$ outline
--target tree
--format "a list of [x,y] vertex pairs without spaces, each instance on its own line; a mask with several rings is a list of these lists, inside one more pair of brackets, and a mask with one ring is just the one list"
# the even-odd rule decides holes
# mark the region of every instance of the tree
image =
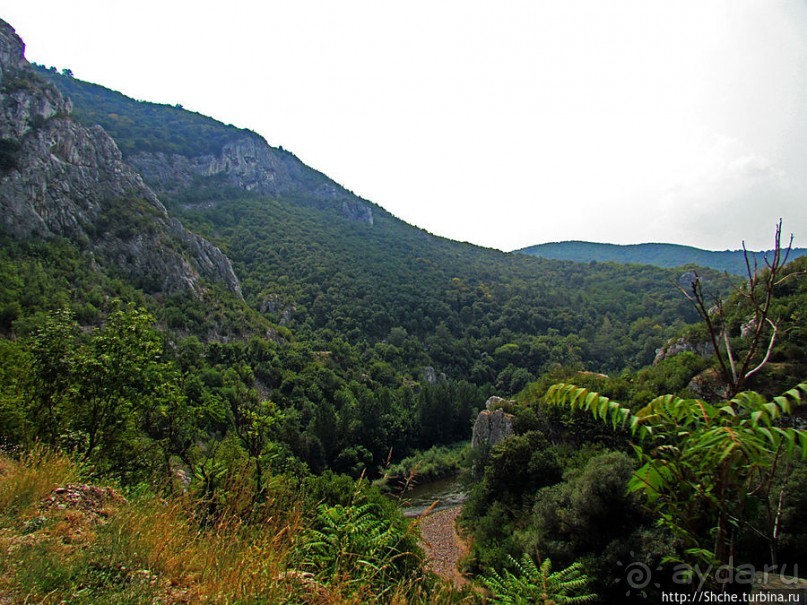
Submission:
[[781,219],[776,227],[773,250],[764,257],[765,269],[760,269],[756,258],[743,246],[748,278],[747,282],[735,291],[736,308],[747,315],[741,319],[742,348],[738,348],[731,338],[734,316],[722,298],[709,296],[705,291],[702,281],[697,273],[688,290],[678,287],[692,303],[705,324],[716,358],[726,397],[730,399],[743,390],[749,379],[760,371],[770,360],[779,330],[778,320],[770,315],[776,287],[801,273],[793,272],[782,275],[792,247],[793,235],[786,249],[781,246],[781,232],[782,224]]
[[270,436],[275,427],[282,419],[282,414],[273,402],[262,400],[258,392],[254,387],[255,379],[251,367],[244,365],[240,365],[226,369],[224,377],[224,387],[220,393],[229,404],[234,430],[242,446],[255,466],[254,478],[257,495],[263,493],[263,479],[264,467],[261,457],[269,441]]
[[[112,451],[137,424],[145,408],[152,403],[153,392],[161,382],[164,367],[161,362],[162,344],[160,336],[153,328],[155,319],[148,312],[133,305],[126,305],[109,315],[103,328],[93,333],[86,345],[77,350],[74,383],[75,394],[71,399],[73,425],[86,435],[86,443],[83,449],[84,458],[89,459],[99,447],[104,450],[104,457],[108,457]],[[125,463],[123,459],[115,461]]]
[[83,332],[68,309],[54,311],[45,317],[40,327],[26,343],[29,372],[24,387],[31,393],[25,413],[31,439],[74,450],[99,467],[120,474],[152,468],[154,461],[162,458],[166,467],[170,449],[193,437],[179,434],[188,421],[184,395],[179,387],[179,375],[174,366],[162,359],[162,339],[153,327],[154,317],[143,309],[118,302],[101,328]]
[[50,445],[56,445],[64,428],[65,403],[71,394],[75,372],[79,333],[79,327],[72,314],[68,309],[60,309],[47,316],[28,344],[28,350],[31,356],[31,378],[32,389],[31,406],[28,416],[33,425],[34,437]]
[[[807,383],[803,383],[770,401],[753,392],[743,392],[718,406],[696,399],[684,399],[671,395],[657,397],[635,413],[621,404],[588,389],[562,383],[551,386],[546,397],[547,403],[590,411],[599,420],[618,426],[628,427],[637,439],[634,450],[641,466],[634,472],[628,490],[643,493],[648,506],[658,517],[661,524],[672,530],[682,543],[684,560],[713,565],[732,565],[739,534],[744,531],[760,531],[749,512],[754,499],[768,506],[781,507],[782,498],[769,498],[776,469],[789,455],[807,459],[807,431],[782,426],[782,422],[807,395]],[[775,525],[766,528],[765,533],[771,549],[771,563],[776,564],[777,529]]]

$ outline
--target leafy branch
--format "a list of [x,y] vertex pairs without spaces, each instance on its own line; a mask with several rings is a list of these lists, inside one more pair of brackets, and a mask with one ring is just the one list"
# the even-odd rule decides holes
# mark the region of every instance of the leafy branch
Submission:
[[[733,549],[739,532],[743,529],[743,513],[751,497],[767,497],[780,459],[791,457],[807,458],[807,432],[783,425],[783,420],[807,401],[807,383],[802,383],[770,401],[755,392],[742,392],[718,406],[698,399],[685,399],[671,395],[658,396],[636,412],[595,392],[569,384],[556,384],[547,391],[546,402],[591,412],[594,417],[613,426],[628,428],[637,440],[634,450],[641,466],[635,471],[628,485],[628,491],[643,493],[649,508],[656,513],[661,524],[669,528],[683,542],[685,555],[710,563],[729,563],[733,558]],[[774,562],[778,532],[774,522],[765,535],[771,546],[771,557]],[[705,536],[713,536],[713,542],[707,545]]]

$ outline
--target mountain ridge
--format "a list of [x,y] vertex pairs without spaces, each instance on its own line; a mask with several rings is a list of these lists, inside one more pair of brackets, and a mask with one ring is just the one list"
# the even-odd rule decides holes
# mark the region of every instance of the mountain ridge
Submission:
[[357,196],[319,171],[303,163],[292,153],[280,147],[273,147],[258,133],[221,122],[213,118],[175,106],[136,100],[101,85],[58,74],[55,70],[36,65],[37,72],[73,100],[76,118],[86,124],[98,124],[118,142],[125,160],[134,167],[159,195],[171,197],[183,193],[185,198],[204,197],[206,188],[228,186],[236,192],[250,192],[328,207],[336,206],[346,219],[373,225],[374,214],[382,208]]
[[237,297],[241,297],[240,286],[227,257],[207,241],[185,229],[175,217],[170,216],[163,204],[135,170],[125,162],[115,142],[100,126],[84,126],[72,118],[72,103],[53,86],[36,77],[24,55],[25,44],[12,27],[0,19],[0,146],[4,160],[0,177],[0,228],[5,235],[20,240],[33,237],[45,239],[66,238],[108,270],[130,277],[142,287],[155,292],[189,291],[199,296],[205,291],[204,280],[221,283]]
[[[513,253],[522,254],[557,260],[565,260],[577,262],[613,262],[623,264],[646,264],[667,268],[676,268],[691,265],[707,267],[737,275],[747,275],[745,253],[742,249],[736,250],[713,251],[685,245],[667,243],[615,244],[570,240],[559,242],[551,242],[530,246],[513,251]],[[765,265],[765,256],[772,251],[749,251],[748,251],[752,269],[755,260],[759,267]],[[793,248],[790,252],[789,261],[807,254],[807,248]]]
[[[603,265],[594,269],[578,263],[558,263],[447,240],[404,222],[377,205],[362,199],[281,148],[271,148],[262,136],[177,107],[135,100],[96,84],[87,83],[40,66],[38,71],[73,100],[76,114],[86,125],[99,124],[115,139],[133,165],[182,223],[223,250],[231,260],[242,285],[245,301],[269,320],[289,328],[298,338],[321,340],[323,350],[334,337],[346,339],[351,345],[378,347],[398,371],[416,381],[426,365],[454,380],[469,378],[477,384],[501,383],[507,391],[554,364],[580,363],[586,358],[595,370],[649,363],[670,332],[674,317],[692,322],[694,315],[675,287],[681,273],[648,267],[633,272]],[[602,335],[610,332],[618,324],[617,334],[633,334],[618,346],[601,346]],[[390,339],[403,345],[406,356],[385,349]],[[600,324],[606,314],[609,318],[606,331]],[[177,316],[176,326],[186,325]],[[218,142],[208,145],[207,136]]]

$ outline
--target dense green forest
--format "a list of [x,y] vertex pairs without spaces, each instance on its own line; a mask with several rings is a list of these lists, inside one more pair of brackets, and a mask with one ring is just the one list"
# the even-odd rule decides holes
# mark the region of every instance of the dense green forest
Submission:
[[[676,563],[727,565],[727,543],[738,561],[759,566],[773,558],[790,566],[803,562],[806,438],[792,419],[806,388],[775,398],[806,379],[807,260],[760,270],[758,284],[693,266],[679,269],[549,260],[485,249],[436,237],[351,194],[278,149],[295,185],[269,193],[246,190],[224,175],[196,175],[179,183],[151,182],[170,214],[220,248],[232,262],[244,297],[208,279],[201,291],[165,291],[133,281],[112,265],[98,265],[86,242],[67,237],[23,238],[0,232],[0,544],[15,555],[0,560],[0,590],[18,598],[108,602],[218,602],[355,603],[549,602],[555,596],[615,602],[674,587]],[[72,99],[75,120],[105,127],[125,156],[136,154],[215,155],[227,144],[258,136],[175,107],[142,102],[40,67],[36,71]],[[469,472],[476,478],[460,520],[473,546],[463,565],[474,586],[458,589],[426,571],[416,522],[405,521],[396,503],[369,483],[397,472],[416,474],[424,463]],[[503,397],[515,434],[463,458],[447,445],[469,441],[474,420],[491,394]],[[42,511],[56,484],[88,500],[86,483],[111,485],[83,513]],[[135,203],[127,216],[104,216],[103,231],[149,229],[149,216]],[[632,561],[660,570],[654,581],[627,595],[623,571]],[[761,369],[733,384],[728,372],[744,361]],[[743,434],[740,449],[711,439],[714,425],[725,435]],[[373,221],[356,220],[346,203],[369,207]],[[646,407],[665,393],[665,407]],[[707,572],[709,587],[726,590]],[[709,466],[725,469],[725,476],[710,475]]]
[[[607,373],[651,363],[658,348],[698,316],[677,290],[682,271],[640,267],[594,266],[534,259],[445,240],[409,226],[376,206],[372,225],[346,220],[338,207],[297,193],[288,199],[241,191],[215,177],[199,177],[180,190],[163,191],[162,200],[186,225],[219,246],[233,262],[248,306],[272,324],[275,337],[263,345],[279,358],[255,360],[247,347],[230,342],[228,348],[241,348],[235,357],[254,372],[256,388],[284,408],[296,410],[303,441],[324,452],[328,467],[358,448],[361,455],[335,467],[340,471],[369,464],[377,469],[391,448],[401,457],[411,450],[468,438],[473,417],[489,394],[512,395],[548,370],[559,366]],[[46,75],[72,97],[77,119],[104,125],[124,150],[138,148],[134,141],[138,136],[120,121],[148,127],[152,147],[168,154],[170,141],[186,141],[179,152],[191,156],[202,151],[193,140],[207,140],[211,119],[186,112],[182,120],[175,119],[176,108],[135,101],[112,91],[44,70]],[[179,335],[199,337],[204,346],[210,346],[204,316],[193,301],[174,298],[153,309],[162,326]],[[357,425],[363,415],[351,401],[357,398],[396,421],[377,435],[359,436],[356,431],[339,431],[339,441],[322,431],[343,415],[344,426]],[[215,139],[223,142],[244,132],[218,123]],[[709,273],[714,289],[725,289],[730,281],[715,272]],[[304,358],[291,365],[282,359],[290,349]],[[434,427],[418,418],[445,418]],[[297,378],[305,367],[311,368],[303,385]],[[319,469],[323,463],[312,458],[306,460]],[[322,177],[309,169],[311,181]],[[334,394],[351,392],[347,400]]]
[[[785,576],[796,575],[805,558],[803,537],[807,522],[803,506],[806,447],[802,405],[806,399],[803,316],[807,259],[801,258],[778,271],[769,315],[783,335],[764,368],[745,387],[768,393],[768,397],[746,390],[726,400],[729,378],[722,377],[716,357],[727,355],[728,340],[717,356],[704,357],[686,351],[640,370],[609,377],[588,373],[549,372],[523,390],[505,407],[513,416],[515,435],[489,449],[481,480],[463,510],[463,522],[475,539],[469,564],[476,574],[537,553],[564,567],[578,561],[590,575],[593,589],[606,602],[644,602],[648,597],[656,602],[664,592],[748,591],[753,581],[746,570],[776,569]],[[720,330],[727,328],[736,364],[751,354],[755,364],[763,357],[751,353],[753,336],[743,328],[755,314],[757,288],[747,284],[692,330],[708,332],[718,313],[724,313]],[[640,586],[626,584],[628,568],[645,572]],[[733,570],[729,581],[713,571],[721,568]],[[696,581],[676,575],[701,570]]]

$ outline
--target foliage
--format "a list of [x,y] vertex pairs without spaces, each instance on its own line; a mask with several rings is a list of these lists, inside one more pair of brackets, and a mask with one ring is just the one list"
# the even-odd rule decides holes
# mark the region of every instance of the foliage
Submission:
[[670,395],[658,397],[636,412],[595,392],[572,385],[559,384],[552,387],[546,396],[549,402],[587,410],[596,418],[613,426],[628,426],[638,439],[635,452],[641,466],[634,473],[629,484],[629,490],[642,493],[661,523],[672,531],[682,542],[685,556],[689,561],[723,564],[730,563],[734,558],[733,546],[741,533],[752,528],[756,531],[767,530],[771,547],[774,551],[776,537],[771,528],[754,528],[755,519],[745,517],[751,499],[758,495],[767,500],[777,466],[789,456],[807,457],[807,432],[781,425],[781,421],[791,414],[807,392],[807,384],[803,384],[770,401],[754,392],[743,392],[718,407],[697,399],[684,399]]
[[[708,297],[697,273],[688,290],[680,289],[694,305],[704,323],[712,345],[726,396],[730,398],[744,389],[749,380],[764,368],[770,362],[780,328],[780,320],[772,314],[774,298],[778,287],[801,274],[785,269],[792,245],[792,238],[788,247],[782,248],[781,233],[782,224],[781,219],[776,228],[773,251],[764,257],[765,269],[760,271],[754,258],[746,251],[745,256],[748,281],[734,292],[730,314],[722,298],[718,296]],[[741,339],[732,340],[732,319],[741,321]],[[738,350],[738,341],[742,348]]]
[[[517,393],[534,374],[555,364],[580,364],[584,358],[597,370],[647,363],[665,336],[665,327],[681,317],[695,317],[672,287],[677,275],[643,267],[627,272],[613,267],[590,268],[477,250],[469,246],[425,236],[380,211],[372,228],[360,228],[328,210],[300,205],[291,207],[280,200],[229,199],[207,207],[181,211],[182,220],[223,248],[232,259],[242,280],[246,299],[258,307],[271,300],[272,320],[288,317],[287,324],[300,336],[331,330],[352,344],[371,343],[393,369],[402,369],[419,378],[422,366],[431,366],[451,379],[465,378],[480,386],[491,383],[504,393]],[[513,376],[517,369],[528,370],[523,376]]]
[[[148,307],[163,332],[163,358],[169,390],[146,425],[130,426],[128,443],[166,470],[173,455],[197,470],[213,464],[213,443],[235,434],[260,487],[265,468],[294,465],[294,457],[315,473],[329,468],[356,476],[381,474],[391,448],[397,457],[468,438],[479,406],[495,391],[502,395],[516,393],[542,373],[560,366],[612,371],[649,362],[663,341],[696,315],[674,291],[679,271],[548,262],[447,241],[413,228],[375,206],[373,226],[346,220],[338,204],[325,204],[315,193],[327,178],[297,162],[292,175],[296,186],[275,198],[234,190],[224,179],[199,177],[191,183],[169,183],[160,198],[183,223],[213,241],[233,260],[249,309],[210,286],[199,301],[189,296],[148,296],[149,283],[132,284],[120,298]],[[141,151],[195,156],[216,153],[228,142],[250,134],[178,108],[139,102],[94,85],[39,70],[72,99],[76,119],[105,126],[127,156]],[[82,326],[99,324],[110,311],[102,302],[109,289],[109,270],[87,270],[90,259],[80,250],[66,244],[76,277],[48,266],[59,251],[46,249],[41,273],[59,287],[34,289],[38,302],[28,307],[17,260],[33,256],[12,243],[9,259],[9,296],[0,295],[0,329],[9,335],[35,331],[42,321],[35,313],[70,306]],[[133,220],[143,212],[132,202],[105,211],[97,229],[131,235],[146,227]],[[14,410],[10,399],[0,410]]]
[[453,446],[435,446],[423,452],[416,452],[385,470],[385,482],[407,488],[419,484],[459,475],[462,470],[469,467],[470,447],[467,441]]
[[[14,600],[126,603],[238,600],[257,597],[279,603],[301,590],[281,577],[292,548],[292,537],[300,525],[299,507],[293,502],[268,501],[256,515],[256,523],[247,523],[234,519],[221,519],[215,527],[199,526],[192,514],[200,504],[184,495],[167,499],[142,489],[123,499],[114,489],[76,483],[83,473],[64,456],[44,453],[35,460],[2,457],[0,463],[6,470],[0,477],[0,493],[16,492],[23,483],[41,485],[36,494],[10,504],[6,498],[0,499],[0,527],[3,552],[14,552],[0,561],[0,592]],[[49,498],[59,497],[54,487],[77,494],[109,494],[113,499],[108,502],[95,498],[67,500],[63,506],[48,506]]]
[[559,561],[571,560],[582,555],[602,555],[614,541],[627,541],[641,518],[637,498],[627,493],[626,486],[635,467],[629,457],[621,452],[604,451],[590,456],[582,467],[570,467],[563,479],[538,491],[532,510],[534,537],[527,532],[520,538],[526,541],[525,546],[531,546]]
[[[564,565],[581,560],[599,594],[614,558],[641,544],[646,557],[666,552],[665,537],[636,509],[639,494],[678,536],[691,559],[719,549],[706,541],[732,533],[734,549],[758,550],[760,532],[771,549],[797,557],[802,528],[799,453],[804,437],[781,423],[786,404],[747,393],[720,407],[691,399],[709,362],[688,352],[634,372],[654,360],[656,349],[699,316],[675,290],[681,270],[545,261],[448,241],[412,228],[375,206],[373,226],[348,221],[338,207],[310,193],[328,179],[298,163],[296,192],[270,197],[235,190],[221,178],[198,177],[191,183],[170,183],[160,195],[173,214],[227,252],[242,283],[246,304],[208,283],[200,296],[155,294],[147,283],[133,283],[111,266],[101,266],[81,243],[0,237],[0,440],[23,449],[44,441],[86,459],[85,477],[113,477],[125,486],[170,484],[163,503],[146,488],[110,524],[92,528],[84,552],[46,540],[19,550],[21,565],[0,575],[19,597],[111,601],[159,600],[163,578],[189,591],[188,599],[302,601],[308,589],[327,602],[457,600],[424,575],[414,535],[391,502],[340,474],[378,476],[397,457],[469,438],[472,420],[487,397],[523,392],[515,411],[517,435],[494,448],[463,516],[474,529],[475,570],[492,570],[534,548]],[[111,91],[49,72],[48,78],[70,91],[77,119],[105,125],[127,157],[140,152],[212,155],[233,139],[253,135],[178,108],[134,101]],[[769,311],[780,333],[766,366],[749,382],[766,394],[804,379],[806,280],[790,279],[776,284]],[[14,475],[22,498],[2,512],[8,527],[25,518],[39,540],[33,509],[48,481],[38,478],[29,491],[17,466],[10,475],[0,470],[0,486]],[[104,210],[96,230],[129,237],[149,228],[135,199]],[[550,381],[576,382],[591,389],[573,409],[538,405]],[[747,320],[747,307],[728,299],[724,321],[737,352],[748,350],[737,335]],[[454,466],[437,448],[422,458],[420,469]],[[634,422],[634,412],[660,392],[675,392]],[[700,283],[723,292],[729,280],[702,270]],[[639,470],[621,453],[632,435],[638,438]],[[0,163],[12,167],[17,151],[6,144]],[[645,481],[626,494],[626,481],[641,476]],[[151,573],[144,584],[130,572],[137,568]],[[806,259],[782,271],[803,272]]]
[[152,327],[154,319],[142,310],[132,306],[110,313],[104,326],[86,335],[80,334],[78,325],[69,311],[64,310],[51,315],[29,341],[32,400],[28,415],[33,428],[28,440],[44,439],[50,444],[73,448],[87,460],[120,473],[141,472],[153,465],[149,443],[142,438],[160,416],[175,407],[179,392],[171,377],[171,367],[160,360],[162,341]]
[[[364,561],[354,558],[355,567],[349,574],[329,575],[326,583],[303,571],[301,553],[317,569],[329,565],[328,550],[319,559],[319,545],[308,546],[307,539],[330,534],[329,524],[303,500],[291,477],[275,477],[271,494],[244,516],[224,514],[211,523],[203,513],[207,503],[190,494],[159,494],[142,485],[123,493],[119,488],[81,483],[87,478],[83,470],[65,456],[41,448],[22,457],[0,456],[0,549],[9,556],[0,557],[0,593],[14,602],[126,603],[257,602],[284,604],[311,602],[356,604],[372,599],[393,603],[460,603],[464,595],[424,574],[418,550],[411,550],[397,517],[369,502],[341,508],[350,528],[359,525],[372,533],[371,539],[356,538],[352,544],[366,545]],[[248,485],[231,485],[233,492],[251,489]],[[367,566],[374,561],[379,564],[377,572]],[[343,532],[341,522],[333,531]],[[400,533],[397,547],[393,536]],[[351,481],[350,494],[357,489]]]
[[[373,504],[355,502],[347,506],[328,506],[324,504],[319,506],[315,526],[304,539],[305,560],[304,567],[314,570],[316,576],[324,580],[336,579],[361,586],[369,585],[374,587],[375,592],[382,594],[394,584],[391,580],[400,579],[407,569],[417,569],[418,555],[401,549],[405,536],[400,534],[396,527],[380,518]],[[413,559],[415,563],[409,562],[405,559]]]
[[491,449],[477,497],[478,501],[476,506],[483,507],[495,500],[505,504],[508,508],[518,509],[527,503],[525,499],[530,497],[541,488],[559,482],[562,476],[562,467],[555,450],[540,431],[529,431],[523,434],[512,436],[496,445]]
[[[635,466],[633,460],[624,453],[590,445],[579,448],[562,443],[545,444],[532,452],[536,459],[552,461],[551,473],[536,473],[534,479],[523,486],[519,477],[539,468],[523,460],[524,470],[515,466],[510,469],[516,476],[501,489],[492,489],[488,479],[495,461],[485,468],[485,477],[472,490],[462,514],[463,525],[473,534],[472,558],[468,563],[472,572],[484,574],[508,564],[508,558],[536,552],[564,566],[579,561],[584,564],[591,579],[591,589],[609,602],[613,598],[624,597],[624,591],[614,591],[613,576],[619,562],[631,556],[646,559],[654,567],[658,564],[660,553],[670,552],[669,539],[652,526],[652,519],[641,510],[639,497],[627,493],[627,484]],[[495,446],[506,451],[511,438]],[[508,475],[504,467],[501,482],[507,481]]]
[[547,558],[538,567],[530,556],[525,554],[519,561],[510,557],[510,563],[518,573],[513,573],[506,569],[502,574],[493,569],[489,576],[483,578],[483,582],[493,593],[492,602],[504,605],[551,604],[572,604],[593,602],[598,597],[594,594],[586,592],[589,579],[583,572],[582,565],[576,562],[561,570],[553,572],[551,560]]
[[[375,207],[372,227],[345,220],[337,204],[323,205],[315,193],[324,176],[300,164],[292,175],[299,187],[275,199],[239,192],[213,178],[160,193],[165,203],[190,227],[220,246],[233,261],[248,302],[274,322],[286,324],[300,340],[330,341],[329,331],[370,355],[362,361],[362,372],[386,382],[421,378],[422,368],[429,365],[452,381],[465,380],[504,395],[516,393],[540,373],[558,364],[584,366],[600,371],[647,364],[677,322],[694,320],[695,314],[678,297],[673,286],[680,272],[642,267],[587,266],[508,255],[438,238],[411,227]],[[135,149],[194,156],[217,152],[229,137],[243,137],[245,132],[173,107],[138,102],[103,88],[47,71],[43,72],[73,100],[76,118],[87,123],[102,123],[126,154]],[[439,436],[419,448],[453,440]],[[172,311],[171,322],[182,323],[181,315]]]

